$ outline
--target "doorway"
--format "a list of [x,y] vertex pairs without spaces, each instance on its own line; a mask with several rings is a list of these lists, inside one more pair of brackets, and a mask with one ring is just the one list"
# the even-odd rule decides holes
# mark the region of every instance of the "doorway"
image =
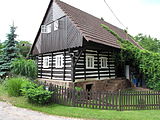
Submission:
[[93,84],[87,84],[86,87],[86,91],[90,92],[92,89]]

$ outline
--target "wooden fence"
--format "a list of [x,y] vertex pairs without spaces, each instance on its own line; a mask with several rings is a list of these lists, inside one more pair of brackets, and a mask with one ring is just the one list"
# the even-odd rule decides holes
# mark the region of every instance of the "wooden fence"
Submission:
[[54,103],[72,106],[76,107],[80,107],[97,109],[116,110],[121,110],[119,111],[126,110],[147,110],[160,109],[160,92],[150,91],[127,91],[109,92],[101,92],[89,91],[91,92],[85,91],[77,91],[74,89],[70,89],[63,87],[59,86],[55,86],[51,84],[48,85],[49,90],[54,92],[52,99]]

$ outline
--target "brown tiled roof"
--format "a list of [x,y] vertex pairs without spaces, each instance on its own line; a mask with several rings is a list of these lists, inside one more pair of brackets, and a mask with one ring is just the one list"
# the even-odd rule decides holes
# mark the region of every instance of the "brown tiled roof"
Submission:
[[126,36],[126,33],[121,29],[102,20],[91,15],[76,8],[61,1],[57,0],[57,3],[61,8],[69,17],[75,25],[80,31],[83,36],[84,36],[86,40],[95,42],[107,45],[112,47],[119,48],[120,48],[119,44],[117,42],[117,38],[114,36],[109,32],[103,28],[102,29],[101,24],[105,24],[107,26],[119,35],[121,38],[126,39],[127,39],[135,45],[141,48],[141,46],[136,43],[133,39],[128,36]]

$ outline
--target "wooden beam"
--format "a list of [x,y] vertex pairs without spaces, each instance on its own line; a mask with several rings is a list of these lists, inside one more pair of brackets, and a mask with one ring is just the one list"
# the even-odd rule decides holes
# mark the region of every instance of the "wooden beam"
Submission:
[[74,65],[75,61],[75,57],[74,53],[72,54],[71,55],[71,66],[72,70],[71,75],[72,82],[75,82],[75,69]]
[[64,60],[63,65],[64,65],[63,68],[63,81],[65,81],[65,76],[66,64],[66,51],[64,51],[63,58],[64,56],[63,62]]
[[98,78],[100,81],[100,62],[99,55],[99,51],[97,51],[97,55],[98,63]]
[[74,67],[76,67],[76,65],[79,59],[83,52],[83,51],[82,49],[78,55],[78,58],[75,60]]
[[53,76],[53,53],[50,54],[52,54],[51,57],[51,80]]
[[43,54],[41,54],[41,77],[42,79],[42,74],[43,62]]
[[86,81],[86,51],[84,51],[84,77]]
[[[110,68],[110,64],[108,64],[109,75],[109,79],[111,77]],[[110,54],[109,51],[107,56],[109,57],[107,58],[110,59]],[[109,60],[106,61],[108,62]]]

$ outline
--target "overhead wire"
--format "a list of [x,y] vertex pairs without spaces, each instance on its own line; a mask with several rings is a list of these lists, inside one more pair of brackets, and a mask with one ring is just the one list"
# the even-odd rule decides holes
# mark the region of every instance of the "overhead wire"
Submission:
[[120,24],[126,29],[128,29],[120,20],[117,16],[109,5],[106,1],[107,0],[104,0],[105,3],[111,12]]

